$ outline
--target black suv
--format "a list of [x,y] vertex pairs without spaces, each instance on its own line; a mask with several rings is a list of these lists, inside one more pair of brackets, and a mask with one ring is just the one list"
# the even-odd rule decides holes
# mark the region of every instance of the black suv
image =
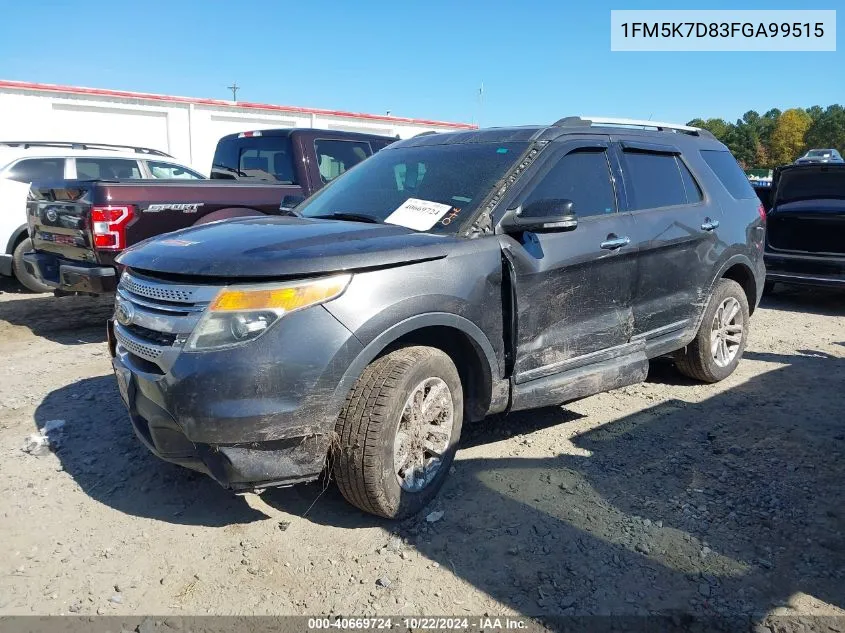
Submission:
[[423,135],[391,145],[338,178],[286,216],[235,219],[186,229],[140,243],[117,258],[123,269],[110,334],[114,368],[137,435],[157,456],[207,473],[229,489],[252,490],[313,480],[328,466],[346,499],[361,509],[389,518],[415,513],[435,495],[449,471],[464,420],[481,420],[493,413],[553,405],[645,380],[651,357],[673,354],[679,371],[708,383],[730,376],[746,348],[750,316],[763,292],[764,215],[751,185],[728,150],[705,130],[661,123],[573,118],[550,125]]

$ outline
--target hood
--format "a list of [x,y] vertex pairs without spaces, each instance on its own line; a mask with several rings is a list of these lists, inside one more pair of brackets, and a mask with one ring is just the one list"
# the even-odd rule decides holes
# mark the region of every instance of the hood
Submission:
[[400,226],[333,220],[310,219],[286,216],[269,216],[229,220],[191,227],[144,241],[123,252],[117,259],[118,264],[136,269],[173,274],[237,278],[278,277],[317,274],[403,264],[445,257],[456,237],[416,232]]

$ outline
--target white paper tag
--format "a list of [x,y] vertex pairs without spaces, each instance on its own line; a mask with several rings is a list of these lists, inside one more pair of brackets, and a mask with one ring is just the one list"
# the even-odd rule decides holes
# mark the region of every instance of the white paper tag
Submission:
[[418,231],[426,231],[432,228],[453,206],[414,198],[409,198],[383,221],[386,223],[403,226]]

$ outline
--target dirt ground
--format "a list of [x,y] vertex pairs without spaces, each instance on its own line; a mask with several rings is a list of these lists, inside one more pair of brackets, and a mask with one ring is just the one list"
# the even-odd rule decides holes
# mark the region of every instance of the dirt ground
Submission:
[[[669,364],[653,364],[648,382],[554,408],[491,419],[466,428],[454,470],[437,500],[419,517],[396,525],[361,513],[346,504],[333,486],[314,485],[270,491],[261,496],[234,496],[207,478],[162,462],[147,453],[133,435],[110,370],[102,323],[111,310],[108,300],[22,294],[7,282],[0,291],[0,614],[343,614],[490,615],[691,613],[700,615],[845,614],[845,488],[842,484],[845,425],[845,294],[782,289],[753,315],[750,345],[736,373],[720,385],[699,385],[680,377]],[[49,434],[58,448],[40,457],[22,450],[26,437],[63,419],[64,427]],[[442,510],[442,519],[428,523],[426,514]]]

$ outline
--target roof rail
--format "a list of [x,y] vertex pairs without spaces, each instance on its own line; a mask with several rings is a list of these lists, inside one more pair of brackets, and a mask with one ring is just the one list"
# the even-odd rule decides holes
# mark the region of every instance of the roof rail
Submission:
[[173,158],[171,155],[159,150],[150,148],[127,145],[99,143],[67,142],[65,141],[0,141],[0,146],[17,147],[21,147],[25,149],[32,147],[55,147],[72,149],[91,150],[101,149],[114,150],[128,150],[138,153]]
[[685,125],[646,120],[607,117],[579,116],[569,116],[561,119],[554,123],[553,127],[612,126],[646,128],[651,128],[660,131],[668,131],[679,132],[697,136],[705,136],[715,138],[712,133],[705,129]]

